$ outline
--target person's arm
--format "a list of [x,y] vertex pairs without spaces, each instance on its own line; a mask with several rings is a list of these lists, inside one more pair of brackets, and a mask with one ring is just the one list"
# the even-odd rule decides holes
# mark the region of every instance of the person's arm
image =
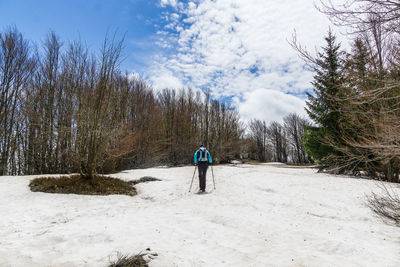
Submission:
[[197,150],[194,154],[194,163],[196,166],[197,162],[197,152],[198,152]]
[[211,163],[212,165],[212,159],[210,154],[207,150],[208,154],[207,152],[208,155],[210,165]]

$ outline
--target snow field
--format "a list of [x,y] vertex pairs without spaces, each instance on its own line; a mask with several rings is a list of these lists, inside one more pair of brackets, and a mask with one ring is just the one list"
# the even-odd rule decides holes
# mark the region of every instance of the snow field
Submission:
[[138,195],[134,197],[124,196],[89,196],[36,193],[30,192],[28,185],[33,176],[0,177],[0,266],[106,266],[110,259],[115,259],[116,253],[135,254],[148,248],[159,255],[150,262],[150,266],[358,266],[400,266],[400,232],[398,228],[384,223],[365,206],[365,195],[377,189],[375,181],[319,174],[314,169],[290,168],[277,164],[233,165],[213,166],[217,189],[213,192],[211,170],[207,171],[207,190],[212,193],[198,195],[198,177],[193,184],[192,193],[188,193],[194,167],[168,168],[157,168],[125,171],[112,176],[127,180],[139,179],[144,176],[152,176],[163,180],[159,182],[142,183],[137,185]]

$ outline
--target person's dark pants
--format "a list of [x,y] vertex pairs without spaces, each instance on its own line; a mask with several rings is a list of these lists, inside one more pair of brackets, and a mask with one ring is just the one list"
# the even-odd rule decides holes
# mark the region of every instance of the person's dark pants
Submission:
[[200,189],[201,191],[205,191],[206,185],[206,175],[208,167],[208,162],[199,162],[198,165],[199,177],[199,181]]

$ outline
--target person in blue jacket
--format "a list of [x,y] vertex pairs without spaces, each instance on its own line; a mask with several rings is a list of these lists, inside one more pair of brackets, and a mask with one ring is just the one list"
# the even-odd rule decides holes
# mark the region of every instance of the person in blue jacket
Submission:
[[194,153],[194,163],[197,167],[198,165],[199,179],[200,191],[198,192],[205,192],[206,184],[206,175],[209,164],[212,164],[212,159],[210,154],[207,150],[202,144],[199,149]]

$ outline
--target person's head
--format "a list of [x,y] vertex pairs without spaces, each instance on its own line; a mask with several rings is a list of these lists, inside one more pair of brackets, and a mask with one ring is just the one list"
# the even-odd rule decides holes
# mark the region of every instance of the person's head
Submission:
[[204,150],[207,149],[203,146],[205,145],[200,145],[200,150]]

